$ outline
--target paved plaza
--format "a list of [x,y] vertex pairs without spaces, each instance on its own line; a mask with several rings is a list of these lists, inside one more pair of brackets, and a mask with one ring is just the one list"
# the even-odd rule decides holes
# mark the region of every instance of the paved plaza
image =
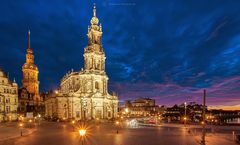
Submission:
[[[116,127],[116,125],[112,123],[108,123],[87,125],[87,131],[86,138],[83,140],[80,138],[78,130],[71,125],[71,123],[42,122],[40,126],[36,127],[36,131],[33,132],[27,135],[20,136],[13,138],[7,139],[0,141],[0,145],[82,145],[80,144],[89,145],[196,145],[200,143],[201,137],[201,129],[193,126],[189,126],[188,129],[185,128],[181,125],[164,125],[157,127],[133,127],[135,128],[127,127]],[[206,137],[206,145],[237,145],[234,141],[233,135],[231,133],[231,129],[219,131],[222,133],[213,132],[215,133],[208,133]],[[2,129],[5,127],[1,127],[1,135],[3,134]]]

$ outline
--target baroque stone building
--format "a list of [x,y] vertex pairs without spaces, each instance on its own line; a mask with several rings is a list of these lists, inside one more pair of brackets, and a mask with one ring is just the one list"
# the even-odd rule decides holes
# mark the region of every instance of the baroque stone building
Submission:
[[26,61],[22,67],[23,76],[22,83],[23,85],[20,92],[18,97],[19,99],[19,106],[18,110],[20,114],[26,116],[27,112],[28,113],[32,114],[32,116],[35,116],[39,114],[45,115],[41,112],[45,112],[44,103],[41,97],[40,98],[39,87],[38,73],[39,74],[38,68],[35,63],[34,60],[34,56],[33,51],[31,47],[30,38],[30,31],[28,31],[28,45],[26,57]]
[[96,7],[94,4],[93,15],[90,26],[88,28],[88,44],[84,51],[84,67],[79,71],[74,71],[72,70],[65,75],[62,79],[60,85],[60,89],[54,93],[50,93],[45,102],[46,110],[46,115],[50,117],[64,118],[77,119],[75,120],[84,119],[97,119],[95,118],[104,119],[112,119],[117,117],[118,103],[118,97],[114,92],[111,96],[108,92],[108,77],[105,71],[105,53],[101,42],[102,36],[102,28],[101,23],[99,26],[99,21],[96,15]]
[[0,122],[3,121],[8,121],[15,120],[18,118],[17,114],[18,96],[18,86],[14,79],[13,83],[1,68],[0,69]]
[[125,107],[121,109],[121,110],[120,114],[124,116],[139,117],[154,115],[155,115],[161,112],[161,108],[157,105],[155,104],[155,100],[153,99],[140,97],[140,98],[137,99],[133,101],[127,100],[125,103]]

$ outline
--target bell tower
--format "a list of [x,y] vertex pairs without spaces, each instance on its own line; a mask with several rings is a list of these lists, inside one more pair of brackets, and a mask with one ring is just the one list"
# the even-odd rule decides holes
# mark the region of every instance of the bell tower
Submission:
[[99,25],[99,19],[97,18],[96,11],[96,6],[94,3],[93,12],[93,16],[90,22],[90,26],[88,26],[88,35],[87,33],[88,39],[88,46],[85,48],[84,53],[84,70],[88,71],[101,72],[105,72],[105,59],[106,59],[104,51],[102,45],[102,27],[100,23]]
[[33,96],[34,103],[35,102],[39,102],[40,100],[39,89],[38,72],[39,74],[38,68],[34,63],[34,56],[33,51],[31,47],[30,38],[30,29],[28,32],[28,45],[26,57],[26,61],[22,67],[23,77],[22,81],[23,87],[25,87]]

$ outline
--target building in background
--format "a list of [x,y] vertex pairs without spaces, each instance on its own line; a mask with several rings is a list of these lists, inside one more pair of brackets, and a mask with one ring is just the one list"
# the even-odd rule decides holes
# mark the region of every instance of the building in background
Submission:
[[[24,103],[24,106],[23,104],[19,107],[25,107],[25,109],[27,108],[27,104],[34,107],[33,111],[32,109],[28,110],[33,112],[29,112],[26,110],[25,115],[28,114],[32,114],[32,116],[36,116],[40,113],[45,111],[44,108],[44,104],[43,99],[41,99],[39,91],[39,86],[38,73],[39,75],[38,67],[35,65],[34,60],[34,56],[33,51],[31,47],[30,38],[30,30],[28,33],[28,45],[26,57],[26,61],[22,67],[23,77],[22,81],[23,87],[23,88],[27,88],[26,89],[29,94],[27,102],[25,99],[27,98],[22,98],[22,93],[21,93],[19,97],[20,99],[20,103]],[[26,97],[26,93],[24,96]],[[25,93],[24,91],[23,94]]]
[[162,112],[159,106],[155,104],[155,100],[154,99],[146,98],[141,97],[133,101],[127,100],[125,103],[125,107],[121,109],[121,113],[120,114],[125,116],[134,117],[141,117],[153,115],[153,116],[156,115],[160,114]]
[[[168,122],[184,122],[185,112],[185,108],[186,110],[186,116],[187,122],[193,122],[198,123],[202,121],[203,106],[202,104],[198,104],[194,102],[188,102],[190,103],[186,103],[186,108],[184,103],[183,103],[179,105],[175,105],[171,107],[169,107],[165,110],[163,115],[163,119]],[[206,106],[206,114],[210,113],[209,112],[209,111]]]
[[18,116],[17,115],[18,95],[18,86],[14,79],[13,83],[2,69],[0,69],[0,122],[2,121],[6,121],[17,120]]
[[23,87],[21,88],[19,88],[18,91],[18,114],[23,117],[28,115],[27,114],[27,113],[31,113],[35,112],[33,97],[33,94],[29,93],[27,89]]
[[84,50],[84,67],[79,71],[74,71],[72,70],[65,75],[62,79],[60,84],[60,88],[55,94],[51,94],[47,97],[45,102],[46,108],[46,115],[50,117],[73,119],[79,120],[80,119],[97,119],[95,118],[104,119],[112,119],[117,117],[118,107],[118,98],[115,92],[111,96],[108,92],[108,77],[105,71],[105,53],[101,42],[102,38],[102,28],[101,23],[99,26],[99,21],[96,15],[96,7],[94,6],[93,12],[93,16],[91,20],[91,24],[88,28],[88,46]]

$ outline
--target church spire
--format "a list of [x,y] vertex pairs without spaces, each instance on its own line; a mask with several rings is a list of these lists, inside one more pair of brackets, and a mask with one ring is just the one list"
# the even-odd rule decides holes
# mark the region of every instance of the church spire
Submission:
[[91,20],[91,25],[94,25],[94,27],[99,28],[97,27],[96,26],[98,25],[99,21],[96,15],[96,4],[94,4],[93,11],[93,16]]
[[[97,47],[96,51],[102,51],[102,46],[101,42],[102,36],[102,28],[101,23],[99,26],[99,20],[96,16],[96,6],[94,3],[93,8],[93,17],[92,17],[90,22],[90,26],[88,26],[88,33],[87,35],[89,40],[88,43],[89,41],[88,45],[91,46],[95,45],[93,46],[95,47],[90,47],[89,50],[91,49],[92,50],[96,48]],[[97,45],[99,46],[96,46]]]
[[28,48],[31,48],[30,37],[30,28],[28,31]]

